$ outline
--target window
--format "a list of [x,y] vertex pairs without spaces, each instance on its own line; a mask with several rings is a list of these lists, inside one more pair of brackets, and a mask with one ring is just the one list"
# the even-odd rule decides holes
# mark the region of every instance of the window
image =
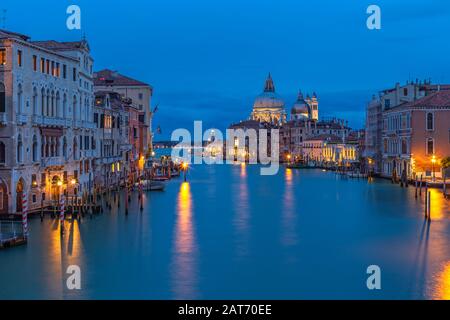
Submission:
[[143,98],[143,94],[141,93],[139,93],[139,99],[142,100]]
[[77,74],[77,69],[75,68],[73,68],[73,81],[77,81],[77,75],[76,72]]
[[37,187],[37,179],[36,174],[32,174],[31,185],[33,188],[36,187]]
[[16,154],[18,164],[19,162],[20,164],[23,160],[23,147],[22,138],[20,134],[19,134],[18,138]]
[[56,77],[60,77],[60,64],[58,63],[56,63],[55,75]]
[[[46,175],[47,174],[43,173],[41,175],[41,186],[45,186],[46,184]],[[43,201],[45,198],[45,196],[42,197],[44,198]]]
[[22,52],[23,51],[19,50],[17,52],[17,57],[18,61],[17,59],[18,66],[22,67],[20,66],[22,66]]
[[32,151],[32,158],[33,162],[36,162],[38,158],[38,144],[36,135],[33,136]]
[[405,88],[403,90],[403,95],[406,96],[408,95],[408,90],[409,89]]
[[402,141],[402,146],[401,144],[402,148],[402,154],[407,154],[407,142],[404,138]]
[[50,74],[50,61],[48,60],[46,60],[46,73],[49,74]]
[[41,73],[45,73],[45,59],[43,58],[41,58],[40,63],[40,69]]
[[0,50],[0,65],[2,66],[6,65],[6,49],[2,48]]
[[94,113],[94,122],[98,128],[98,113]]
[[385,107],[386,109],[390,107],[390,99],[385,99]]
[[432,131],[434,130],[434,114],[430,112],[426,114],[426,116],[427,130]]
[[427,155],[433,155],[434,153],[434,140],[431,138],[430,137],[427,141]]
[[66,79],[67,77],[67,67],[64,63],[63,68],[63,78]]
[[5,87],[1,81],[0,84],[0,112],[5,112],[6,106],[6,98]]
[[56,76],[55,62],[53,60],[51,63],[51,72],[52,76]]
[[2,142],[0,142],[0,164],[5,164],[6,162],[6,155],[5,144]]
[[33,55],[33,70],[36,71],[37,71],[37,56],[35,55]]

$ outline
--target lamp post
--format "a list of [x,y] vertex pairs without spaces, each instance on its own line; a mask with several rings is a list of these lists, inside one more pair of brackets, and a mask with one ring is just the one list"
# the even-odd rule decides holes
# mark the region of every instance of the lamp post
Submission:
[[434,183],[435,181],[435,169],[436,157],[437,156],[433,155],[431,160],[432,164],[432,179]]
[[188,181],[187,180],[187,174],[188,164],[187,162],[183,162],[182,164],[182,168],[184,172],[184,182]]

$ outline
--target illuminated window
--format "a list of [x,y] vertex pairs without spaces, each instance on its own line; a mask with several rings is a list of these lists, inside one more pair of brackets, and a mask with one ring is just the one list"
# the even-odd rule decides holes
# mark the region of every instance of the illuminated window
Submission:
[[37,56],[35,55],[33,55],[33,70],[36,71],[37,71]]
[[6,65],[6,49],[2,49],[4,48],[0,49],[0,65]]
[[40,63],[40,69],[41,73],[45,73],[45,59],[43,58],[41,58]]

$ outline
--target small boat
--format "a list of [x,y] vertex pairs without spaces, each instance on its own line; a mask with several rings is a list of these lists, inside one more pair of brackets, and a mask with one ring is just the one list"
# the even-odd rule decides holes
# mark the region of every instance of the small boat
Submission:
[[155,176],[151,179],[154,181],[165,181],[169,180],[169,177],[165,176]]
[[165,184],[163,182],[159,181],[150,181],[150,185],[149,189],[152,191],[163,191],[165,187]]
[[[143,188],[147,190],[154,191],[163,191],[165,188],[165,183],[161,181],[145,180],[143,180],[142,183]],[[138,187],[139,185],[139,183],[134,184]]]

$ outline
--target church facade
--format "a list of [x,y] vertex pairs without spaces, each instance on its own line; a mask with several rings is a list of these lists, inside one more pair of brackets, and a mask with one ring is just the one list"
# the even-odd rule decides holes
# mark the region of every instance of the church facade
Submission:
[[[275,126],[281,126],[287,122],[287,115],[285,109],[285,103],[281,96],[276,93],[274,82],[270,73],[269,74],[265,82],[263,93],[257,96],[253,105],[253,109],[249,120],[254,120],[262,123],[266,123]],[[301,90],[298,95],[297,100],[292,107],[291,112],[290,120],[296,120],[294,121],[303,120],[318,121],[319,117],[319,105],[316,93],[313,93],[312,98],[308,93],[305,99]]]

